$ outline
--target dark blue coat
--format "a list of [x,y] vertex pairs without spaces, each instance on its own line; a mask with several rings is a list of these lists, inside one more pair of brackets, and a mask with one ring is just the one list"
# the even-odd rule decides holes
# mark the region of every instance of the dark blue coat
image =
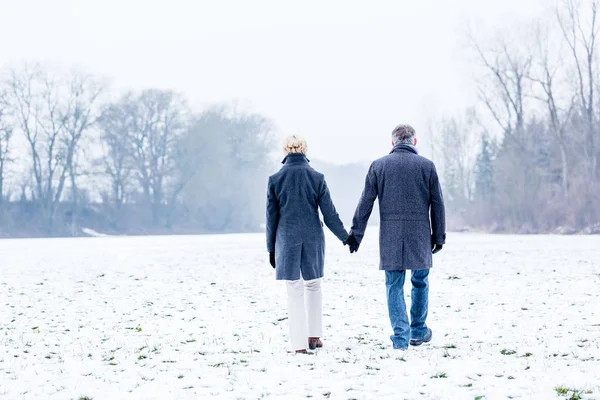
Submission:
[[380,219],[380,270],[390,270],[427,269],[432,267],[432,243],[444,244],[446,239],[445,224],[445,211],[442,193],[434,162],[418,155],[414,147],[407,145],[397,145],[389,155],[373,162],[366,177],[365,187],[354,217],[351,232],[359,242],[362,241],[375,199],[379,197]]
[[298,280],[301,275],[305,281],[323,277],[324,271],[325,237],[318,211],[320,207],[326,225],[343,243],[347,240],[348,234],[333,204],[324,176],[313,169],[305,155],[288,155],[284,160],[284,165],[279,172],[270,177],[268,182],[266,223],[267,241],[267,250],[276,254],[276,280]]

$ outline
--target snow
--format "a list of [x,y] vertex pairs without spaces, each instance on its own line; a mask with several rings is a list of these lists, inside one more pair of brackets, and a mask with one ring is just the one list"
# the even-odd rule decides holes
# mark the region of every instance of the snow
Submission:
[[93,237],[105,237],[110,235],[100,233],[90,228],[82,228],[82,232],[87,235]]
[[[505,399],[509,398],[534,399],[569,398],[575,390],[584,399],[600,398],[600,239],[596,236],[499,236],[471,234],[451,234],[442,252],[436,256],[431,276],[429,324],[435,333],[432,342],[402,354],[391,350],[383,273],[377,270],[377,233],[371,230],[357,255],[352,255],[329,235],[324,296],[325,348],[309,356],[288,354],[285,286],[275,280],[266,254],[263,234],[247,235],[0,240],[0,399],[79,399],[82,395],[97,399],[295,399],[308,398],[359,399]],[[556,388],[564,388],[567,394],[560,396]]]

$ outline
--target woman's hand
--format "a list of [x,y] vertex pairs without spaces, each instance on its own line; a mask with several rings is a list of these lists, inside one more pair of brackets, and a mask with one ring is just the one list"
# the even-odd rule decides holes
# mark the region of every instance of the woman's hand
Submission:
[[270,252],[269,255],[270,262],[271,266],[275,269],[276,268],[275,257],[275,252]]

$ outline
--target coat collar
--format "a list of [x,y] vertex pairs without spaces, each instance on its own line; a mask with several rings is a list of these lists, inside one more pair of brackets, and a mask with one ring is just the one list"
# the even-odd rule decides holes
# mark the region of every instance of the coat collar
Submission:
[[283,159],[282,164],[292,164],[309,163],[310,161],[305,155],[301,154],[289,154]]
[[408,144],[399,144],[395,146],[394,147],[390,153],[390,154],[402,151],[408,151],[418,155],[419,154],[417,149],[415,146]]

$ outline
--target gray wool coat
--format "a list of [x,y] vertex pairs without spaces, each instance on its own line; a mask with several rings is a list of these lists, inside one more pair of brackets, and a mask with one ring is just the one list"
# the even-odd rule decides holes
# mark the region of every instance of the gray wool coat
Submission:
[[396,145],[390,154],[372,163],[365,181],[365,187],[353,219],[351,231],[359,243],[362,241],[375,199],[379,198],[380,218],[380,270],[411,270],[428,269],[432,267],[432,244],[445,244],[446,235],[445,228],[445,211],[442,192],[434,163],[426,158],[419,156],[416,149],[409,145]]
[[349,236],[333,204],[324,176],[309,165],[309,160],[303,155],[294,154],[286,157],[283,161],[284,165],[279,172],[270,177],[268,183],[266,220],[267,250],[276,254],[276,280],[297,280],[302,276],[305,281],[324,277],[325,240],[323,227],[318,211],[320,207],[326,225],[344,244]]

